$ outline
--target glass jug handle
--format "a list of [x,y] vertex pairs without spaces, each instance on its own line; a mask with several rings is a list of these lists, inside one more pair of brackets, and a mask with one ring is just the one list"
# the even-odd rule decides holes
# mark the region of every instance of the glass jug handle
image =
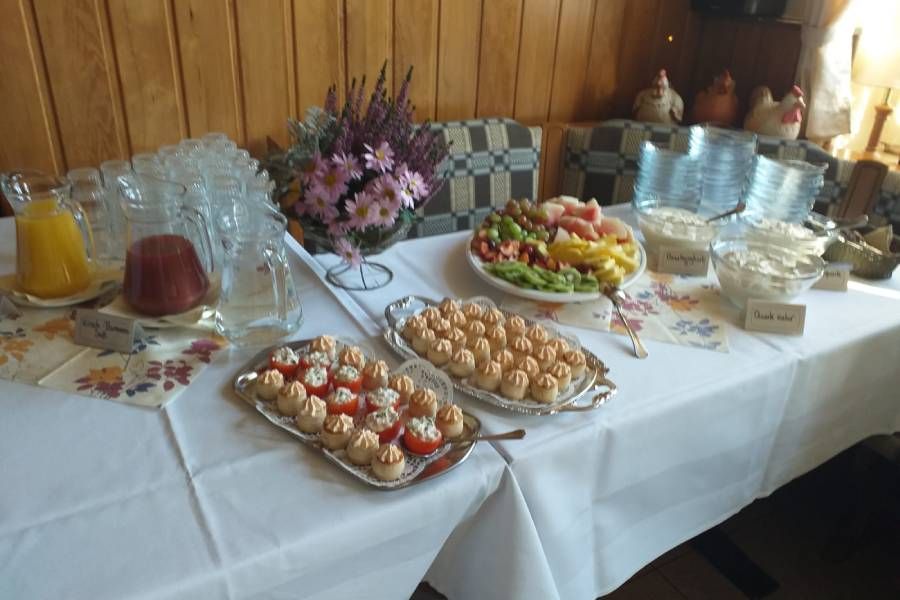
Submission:
[[274,277],[275,299],[278,319],[283,323],[287,322],[291,299],[288,292],[289,281],[288,280],[291,276],[288,264],[286,259],[278,244],[267,244],[263,252],[263,257],[267,266]]
[[70,210],[77,225],[82,235],[85,246],[86,253],[89,260],[94,260],[95,256],[95,246],[91,227],[86,214],[80,203],[71,199],[67,199],[62,202],[64,206]]
[[214,273],[216,265],[214,260],[212,243],[206,219],[200,211],[193,207],[186,206],[182,208],[182,213],[185,217],[198,231],[200,235],[199,239],[203,247],[199,253],[206,263],[205,267],[208,274]]

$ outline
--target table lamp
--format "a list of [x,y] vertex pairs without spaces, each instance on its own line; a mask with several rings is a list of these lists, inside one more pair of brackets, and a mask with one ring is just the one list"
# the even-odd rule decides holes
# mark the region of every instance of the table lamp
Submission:
[[893,111],[889,104],[892,88],[900,88],[900,36],[889,27],[875,26],[864,28],[859,40],[853,64],[852,78],[857,84],[886,88],[883,102],[875,107],[876,114],[865,152],[876,152],[885,122]]

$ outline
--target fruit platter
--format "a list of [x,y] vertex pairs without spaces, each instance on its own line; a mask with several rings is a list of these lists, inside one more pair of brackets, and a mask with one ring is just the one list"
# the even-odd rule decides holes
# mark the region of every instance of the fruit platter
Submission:
[[467,259],[479,276],[493,286],[507,293],[532,300],[558,302],[576,302],[594,300],[600,297],[604,286],[611,285],[623,288],[638,278],[646,267],[646,253],[630,227],[619,218],[603,216],[602,209],[594,199],[584,203],[573,197],[561,196],[536,204],[528,200],[510,200],[504,207],[489,214],[475,231],[467,248]]
[[271,423],[322,454],[331,462],[370,486],[383,490],[401,489],[444,473],[463,462],[474,447],[481,425],[477,418],[452,403],[453,389],[448,377],[425,360],[410,360],[391,371],[384,361],[352,344],[326,335],[312,340],[292,342],[261,352],[240,371],[233,383],[235,393]]
[[552,328],[500,309],[489,298],[477,297],[462,301],[446,298],[440,302],[416,296],[408,296],[392,303],[384,309],[388,324],[384,339],[399,356],[412,359],[421,357],[448,376],[456,389],[478,400],[514,412],[533,415],[550,415],[562,412],[593,410],[606,403],[616,392],[616,386],[606,378],[608,370],[600,359],[581,346],[577,338],[561,334]]

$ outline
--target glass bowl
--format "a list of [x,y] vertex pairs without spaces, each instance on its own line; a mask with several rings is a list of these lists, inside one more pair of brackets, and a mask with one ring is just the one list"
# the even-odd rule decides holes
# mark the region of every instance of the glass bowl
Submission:
[[699,198],[690,199],[651,195],[636,197],[633,204],[640,230],[643,235],[650,265],[655,265],[660,248],[667,247],[689,250],[705,250],[728,220],[724,219],[711,223],[706,223],[707,218],[714,216],[716,212],[699,205]]
[[723,294],[736,306],[743,309],[750,298],[776,302],[788,302],[806,291],[820,279],[826,263],[817,255],[803,252],[782,243],[752,241],[743,236],[718,238],[710,246],[712,263]]

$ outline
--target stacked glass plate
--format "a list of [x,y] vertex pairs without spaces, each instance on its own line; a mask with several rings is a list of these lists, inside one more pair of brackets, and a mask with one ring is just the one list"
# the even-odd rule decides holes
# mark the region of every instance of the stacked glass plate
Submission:
[[819,165],[797,160],[779,160],[757,155],[755,159],[749,185],[745,197],[747,215],[779,220],[798,224],[807,218],[812,208],[816,197],[824,184],[824,174],[827,168],[826,164]]
[[692,205],[695,211],[700,198],[699,164],[697,160],[687,154],[669,150],[662,146],[651,142],[643,142],[640,149],[634,198],[637,203],[649,198],[664,197],[675,201],[680,205]]
[[756,149],[757,135],[749,131],[725,129],[706,125],[691,126],[689,145],[689,154],[698,161],[700,176],[700,205],[717,213],[725,212],[735,207],[741,200]]

